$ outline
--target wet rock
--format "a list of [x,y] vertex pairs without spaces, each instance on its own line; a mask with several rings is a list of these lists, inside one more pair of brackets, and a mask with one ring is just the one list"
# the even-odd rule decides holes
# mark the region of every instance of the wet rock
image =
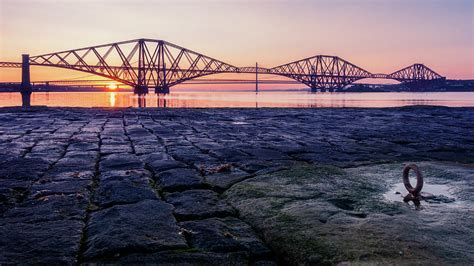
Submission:
[[27,153],[24,158],[29,159],[40,159],[45,161],[50,165],[54,163],[60,159],[62,155],[62,153],[55,153],[45,152],[39,153],[41,152],[36,152],[34,153]]
[[68,147],[68,151],[97,151],[99,148],[99,146],[97,142],[73,142],[75,143],[71,143]]
[[123,170],[142,169],[144,168],[144,164],[135,156],[131,154],[113,154],[106,156],[100,163],[100,171],[103,172],[114,170]]
[[20,158],[16,159],[10,160],[0,166],[0,178],[5,179],[33,180],[35,180],[46,171],[49,165],[47,161],[41,159],[35,158],[27,159],[29,158]]
[[119,145],[114,144],[109,145],[105,144],[100,147],[100,153],[103,155],[112,154],[127,153],[131,153],[133,152],[132,148],[129,144]]
[[54,221],[31,223],[9,223],[0,226],[0,264],[66,264],[71,265],[76,262],[76,253],[79,249],[82,230],[84,226],[83,221],[73,220],[60,220]]
[[466,236],[472,234],[473,223],[467,214],[472,211],[473,202],[468,190],[473,186],[465,179],[474,174],[473,169],[434,163],[419,163],[425,174],[425,182],[429,175],[431,182],[440,182],[444,180],[457,183],[464,192],[459,192],[459,197],[470,202],[460,208],[452,203],[434,204],[422,202],[422,210],[417,210],[402,202],[401,197],[398,202],[387,201],[383,196],[392,184],[401,180],[402,164],[392,164],[342,169],[327,166],[297,165],[290,169],[248,179],[232,186],[225,194],[229,203],[237,209],[242,218],[263,234],[267,243],[279,254],[285,254],[287,262],[294,262],[304,264],[322,264],[348,261],[360,263],[376,263],[380,262],[397,264],[402,263],[468,263],[474,260],[473,254],[468,251],[472,241]]
[[205,252],[194,249],[182,249],[180,250],[163,251],[144,255],[145,254],[131,254],[125,255],[117,254],[117,256],[113,258],[104,258],[90,261],[89,263],[121,264],[150,264],[157,265],[155,264],[164,265],[214,265],[218,266],[225,265],[249,265],[249,260],[247,252],[233,252],[227,253]]
[[145,184],[148,183],[151,175],[149,171],[142,169],[134,169],[130,170],[116,170],[108,171],[100,173],[99,178],[98,176],[100,183],[104,182],[119,181],[127,181],[137,182]]
[[65,181],[80,180],[78,181],[87,180],[92,180],[94,176],[94,174],[93,169],[89,170],[76,170],[68,168],[61,168],[55,167],[49,171],[41,178],[42,180],[55,181]]
[[78,180],[55,181],[51,181],[46,178],[42,178],[36,183],[32,185],[30,194],[32,198],[36,198],[56,194],[75,194],[79,193],[84,194],[88,194],[89,190],[88,189],[92,182],[92,180],[84,180],[76,179]]
[[208,152],[213,156],[217,157],[218,159],[227,161],[231,162],[240,161],[249,157],[249,155],[241,151],[237,150],[233,148],[221,148],[217,149],[213,149]]
[[118,205],[107,209],[92,213],[87,228],[87,248],[84,254],[86,260],[96,257],[103,256],[111,256],[118,253],[125,253],[158,251],[164,249],[174,249],[187,248],[186,242],[183,237],[179,234],[180,230],[176,223],[172,213],[172,206],[157,200],[145,200],[138,203],[125,205]]
[[157,182],[161,189],[165,191],[169,191],[169,192],[189,189],[193,189],[200,188],[203,186],[202,182],[202,178],[197,171],[193,169],[183,168],[176,168],[178,169],[173,169],[157,173]]
[[234,168],[233,168],[229,171],[225,171],[220,173],[216,173],[209,175],[205,176],[204,180],[206,180],[204,182],[208,184],[212,187],[222,191],[228,188],[234,184],[243,180],[251,175],[244,171]]
[[144,155],[140,157],[151,169],[153,171],[156,173],[163,171],[164,171],[175,168],[183,168],[187,166],[184,163],[174,160],[171,156],[165,153],[154,153],[146,155]]
[[31,182],[27,181],[12,179],[0,179],[0,215],[8,209],[10,208],[16,203],[22,200],[27,195],[29,186],[30,186]]
[[259,159],[260,160],[286,160],[291,158],[287,155],[283,153],[276,150],[265,148],[254,148],[250,149],[246,149],[243,151]]
[[261,170],[269,168],[272,168],[273,166],[272,162],[261,160],[252,159],[252,160],[251,160],[248,159],[237,162],[236,165],[237,165],[242,169],[250,173],[254,173]]
[[187,149],[180,148],[180,149],[172,151],[170,151],[171,155],[178,160],[182,161],[190,165],[192,165],[196,167],[204,167],[208,168],[213,167],[220,165],[219,161],[213,157],[206,154],[204,154],[199,150],[193,148]]
[[88,202],[88,193],[83,194],[79,193],[78,194],[66,195],[51,195],[27,200],[8,210],[0,220],[0,224],[7,223],[35,223],[47,221],[51,221],[68,219],[75,220],[82,220],[85,215]]
[[[225,199],[238,209],[241,218],[246,220],[272,247],[280,258],[289,258],[281,263],[303,264],[335,264],[339,262],[378,264],[472,264],[472,212],[474,174],[467,170],[474,163],[473,112],[468,108],[413,107],[409,108],[358,109],[113,109],[44,108],[27,111],[17,108],[3,108],[0,113],[0,229],[4,241],[0,249],[0,256],[8,255],[12,263],[75,264],[71,260],[77,253],[79,240],[75,241],[75,252],[68,253],[71,241],[53,234],[62,230],[75,236],[74,229],[66,230],[69,225],[84,220],[86,208],[94,215],[106,211],[108,206],[130,206],[130,214],[120,214],[116,221],[111,218],[94,220],[98,237],[84,235],[83,241],[105,241],[110,234],[112,241],[103,243],[93,259],[103,261],[148,263],[180,261],[191,264],[225,264],[225,258],[236,264],[267,263],[249,256],[249,251],[223,252],[210,252],[191,247],[177,248],[167,247],[146,250],[150,227],[132,219],[158,210],[142,207],[135,213],[131,206],[149,200],[149,179],[154,177],[151,187],[161,189],[160,193],[201,189],[210,189],[221,192],[228,189]],[[400,183],[400,166],[391,162],[429,160],[433,163],[418,163],[423,169],[428,184],[449,186],[448,193],[436,193],[425,186],[426,191],[434,195],[422,201],[420,210],[401,202],[402,195],[395,195],[396,200],[387,200],[384,193],[391,191],[393,184]],[[202,175],[193,169],[214,167],[228,163],[257,177],[253,178],[238,171],[214,175],[206,170]],[[282,175],[275,173],[292,166],[295,160],[337,166],[308,168],[301,172],[294,168]],[[178,196],[176,204],[189,202],[192,196]],[[83,187],[95,192],[91,204],[87,201],[90,197]],[[436,161],[462,162],[467,165],[450,165]],[[58,241],[64,245],[54,250],[52,241]],[[112,227],[121,229],[125,234],[112,232]],[[175,169],[162,179],[160,173]],[[34,232],[44,235],[41,243]],[[192,209],[190,213],[201,213],[201,209]],[[181,230],[185,236],[189,230]]]
[[226,218],[211,218],[197,221],[181,222],[180,226],[186,230],[185,233],[191,247],[201,250],[216,252],[228,252],[243,251],[248,252],[253,259],[260,259],[268,257],[270,255],[270,251],[256,235],[252,228],[237,218],[228,217]]
[[134,147],[135,154],[139,155],[148,154],[159,151],[163,151],[161,147],[157,147],[156,144],[152,145],[135,144]]
[[182,220],[201,219],[211,217],[223,217],[235,214],[235,211],[224,201],[220,200],[218,194],[210,190],[187,190],[185,191],[166,194],[164,199],[175,207],[174,213],[178,220]]
[[153,190],[149,186],[147,180],[135,180],[125,179],[123,180],[117,180],[111,181],[101,182],[96,192],[94,199],[94,203],[102,207],[107,207],[119,204],[135,203],[143,200],[150,199],[157,199],[156,195]]

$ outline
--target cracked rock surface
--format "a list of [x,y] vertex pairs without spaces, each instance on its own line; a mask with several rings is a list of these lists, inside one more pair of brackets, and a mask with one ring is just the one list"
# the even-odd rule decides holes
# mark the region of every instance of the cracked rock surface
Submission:
[[[474,108],[409,107],[381,109],[119,109],[33,108],[27,111],[17,108],[0,108],[0,264],[79,264],[102,263],[230,265],[329,264],[349,261],[361,263],[473,264],[473,231]],[[448,201],[441,197],[424,204],[424,209],[418,210],[399,201],[390,201],[383,196],[401,179],[401,170],[405,162],[415,162],[423,169],[428,183],[449,185]]]

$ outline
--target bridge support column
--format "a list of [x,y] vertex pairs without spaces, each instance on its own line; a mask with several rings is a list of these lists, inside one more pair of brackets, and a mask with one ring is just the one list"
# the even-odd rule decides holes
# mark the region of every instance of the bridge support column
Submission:
[[29,55],[27,54],[23,54],[22,57],[22,80],[21,85],[20,92],[22,96],[22,106],[25,107],[30,107],[31,105],[31,101],[32,87],[30,81],[30,72]]
[[158,94],[169,94],[170,92],[170,90],[168,86],[159,86],[155,87],[155,93]]
[[134,94],[143,95],[149,94],[148,93],[148,87],[146,86],[140,85],[136,85],[134,88]]

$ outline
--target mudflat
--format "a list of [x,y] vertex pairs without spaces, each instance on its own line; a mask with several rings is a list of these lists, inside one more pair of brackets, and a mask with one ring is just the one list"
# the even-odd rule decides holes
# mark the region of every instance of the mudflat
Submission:
[[[213,265],[333,264],[341,262],[363,263],[474,264],[474,143],[474,108],[415,107],[368,109],[361,108],[347,109],[169,109],[30,108],[0,108],[0,264],[19,263],[147,263],[168,264],[183,263]],[[416,163],[425,175],[426,191],[435,194],[418,209],[400,200],[405,191],[398,191],[405,163]],[[429,190],[441,185],[443,190]]]

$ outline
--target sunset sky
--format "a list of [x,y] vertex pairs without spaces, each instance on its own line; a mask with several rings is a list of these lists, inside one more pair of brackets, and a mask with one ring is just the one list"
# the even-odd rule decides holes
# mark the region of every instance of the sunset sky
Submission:
[[[33,55],[138,38],[162,39],[238,66],[254,65],[257,60],[261,66],[270,67],[318,54],[337,55],[373,73],[389,73],[418,62],[423,63],[443,75],[453,79],[474,79],[474,1],[470,0],[305,0],[283,0],[279,1],[261,0],[217,0],[175,1],[129,0],[70,0],[66,1],[48,0],[0,0],[0,61],[20,61],[22,52]],[[32,80],[58,79],[85,75],[80,72],[57,70],[47,68],[33,67]],[[0,69],[0,81],[14,81],[20,79],[20,70]]]

